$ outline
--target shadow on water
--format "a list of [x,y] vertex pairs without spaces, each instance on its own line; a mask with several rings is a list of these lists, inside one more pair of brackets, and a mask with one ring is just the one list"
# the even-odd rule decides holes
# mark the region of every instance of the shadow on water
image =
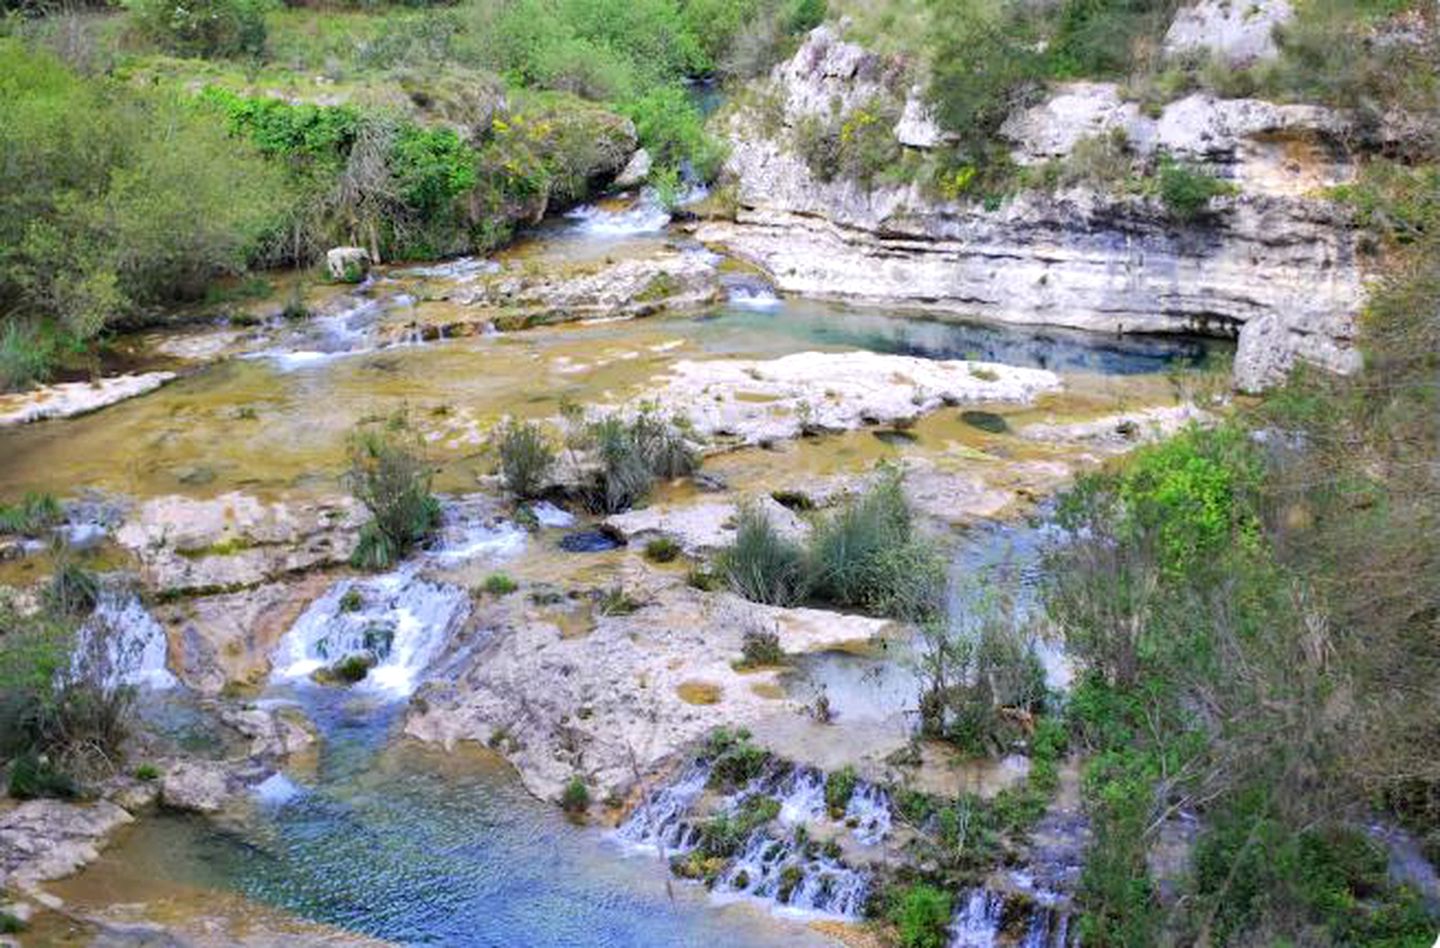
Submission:
[[730,306],[702,318],[729,328],[775,334],[787,334],[817,345],[852,348],[932,359],[966,359],[1069,372],[1123,375],[1163,372],[1170,368],[1196,368],[1204,366],[1212,353],[1225,349],[1228,343],[1185,336],[1115,336],[1055,328],[1027,327],[955,320],[940,320],[798,300],[787,300],[777,307]]

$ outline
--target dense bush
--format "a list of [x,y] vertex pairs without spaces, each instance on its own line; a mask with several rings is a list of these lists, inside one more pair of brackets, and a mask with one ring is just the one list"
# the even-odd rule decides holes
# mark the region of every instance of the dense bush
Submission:
[[398,416],[382,426],[358,428],[351,436],[349,449],[350,466],[344,480],[349,488],[372,517],[362,528],[351,562],[359,568],[387,569],[404,556],[414,545],[427,537],[439,523],[440,506],[430,489],[434,470],[422,452],[420,440],[408,427],[403,417]]
[[817,526],[808,544],[807,557],[810,591],[818,599],[841,606],[862,608],[875,614],[919,621],[938,612],[944,588],[943,564],[932,546],[915,536],[911,514],[898,471],[885,470],[874,485]]
[[8,385],[46,375],[48,364],[71,340],[88,341],[107,326],[145,306],[197,297],[215,275],[243,270],[277,220],[289,196],[283,176],[254,151],[229,139],[207,109],[167,91],[135,88],[73,75],[51,56],[0,39],[0,90],[6,102],[6,121],[0,124],[0,216],[0,308],[7,312],[0,339]]
[[557,452],[539,425],[531,422],[519,422],[512,419],[502,424],[492,435],[492,444],[500,457],[501,475],[507,489],[521,499],[532,499],[544,488],[557,459]]
[[1184,222],[1193,221],[1203,216],[1209,209],[1213,198],[1224,195],[1234,193],[1236,187],[1219,179],[1213,174],[1198,167],[1169,159],[1164,159],[1160,164],[1158,171],[1158,191],[1161,200],[1174,219]]
[[20,796],[73,796],[91,782],[115,773],[122,762],[123,746],[131,727],[134,689],[124,682],[139,658],[132,649],[121,647],[120,632],[97,616],[80,625],[80,616],[46,608],[34,614],[19,611],[9,602],[0,602],[0,627],[6,630],[0,641],[0,758],[11,759],[10,790]]
[[268,0],[125,0],[133,23],[140,34],[166,51],[183,56],[222,57],[259,56],[264,50],[266,35],[265,13],[274,5]]
[[781,535],[762,508],[755,506],[743,506],[738,515],[735,543],[722,552],[717,565],[732,590],[749,600],[771,605],[788,606],[803,600],[807,590],[804,552],[799,544]]
[[683,419],[665,419],[651,406],[646,406],[628,419],[618,414],[608,414],[586,421],[579,406],[567,405],[563,407],[569,429],[566,441],[580,471],[582,501],[593,511],[607,513],[621,512],[647,499],[657,479],[671,479],[686,476],[698,469],[701,460],[688,440],[688,426]]
[[893,894],[887,912],[890,922],[896,927],[900,944],[905,948],[942,948],[949,942],[948,929],[951,917],[952,899],[948,892],[927,884],[916,884],[899,889]]

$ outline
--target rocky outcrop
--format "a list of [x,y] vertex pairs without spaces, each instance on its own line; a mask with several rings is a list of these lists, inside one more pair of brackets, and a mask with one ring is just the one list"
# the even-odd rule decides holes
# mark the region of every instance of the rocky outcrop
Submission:
[[[1064,156],[1082,139],[1120,128],[1140,154],[1164,151],[1205,161],[1242,184],[1240,195],[1216,200],[1203,220],[1179,223],[1156,197],[1113,194],[1086,186],[1057,193],[1027,192],[994,207],[973,200],[939,201],[916,185],[868,188],[850,180],[820,181],[790,146],[788,129],[838,82],[833,36],[820,32],[774,74],[784,111],[780,131],[742,110],[730,118],[728,170],[739,204],[733,221],[710,221],[696,234],[765,269],[782,291],[928,308],[1013,322],[1070,326],[1104,332],[1199,332],[1236,336],[1244,325],[1268,314],[1282,321],[1272,340],[1278,362],[1288,367],[1298,356],[1338,372],[1354,369],[1353,318],[1364,288],[1348,213],[1306,192],[1346,173],[1324,154],[1324,140],[1343,131],[1343,120],[1322,109],[1195,96],[1170,104],[1157,119],[1143,116],[1110,85],[1091,83],[1062,87],[1054,99],[1013,117],[1006,127],[1020,160],[1032,163]],[[852,49],[844,57],[853,81],[869,82]],[[1306,142],[1314,161],[1295,160],[1292,141]]]
[[334,281],[348,283],[360,283],[369,273],[372,261],[369,251],[361,247],[336,247],[327,251],[325,260],[327,275]]
[[155,497],[139,505],[116,533],[116,540],[140,559],[144,581],[152,588],[170,593],[232,590],[256,585],[298,571],[346,562],[354,545],[362,517],[358,504],[346,496],[323,501],[269,502],[243,493],[231,493],[207,500],[178,496]]
[[[610,516],[605,521],[605,527],[619,535],[627,544],[663,537],[674,540],[686,555],[695,556],[712,554],[735,543],[738,502],[716,502],[712,503],[677,505],[655,505]],[[796,514],[768,497],[756,501],[772,525],[783,535],[793,538],[803,536],[809,528]]]
[[384,320],[377,329],[383,345],[411,340],[470,335],[492,329],[510,331],[559,322],[643,317],[667,310],[699,308],[719,301],[723,295],[719,275],[709,254],[666,250],[649,257],[626,258],[619,261],[537,269],[513,260],[498,270],[477,275],[467,286],[448,297],[454,306],[421,308],[401,319]]
[[165,806],[175,809],[205,813],[219,813],[233,795],[228,769],[222,764],[202,761],[188,761],[172,764],[162,777],[160,800]]
[[684,416],[699,436],[759,445],[812,433],[845,431],[876,424],[906,424],[941,406],[983,402],[1027,403],[1039,394],[1060,388],[1060,379],[1050,371],[960,360],[944,361],[860,351],[844,353],[804,352],[769,360],[733,360],[679,361],[645,395],[645,401],[663,406],[666,413]]
[[1290,21],[1294,11],[1288,0],[1245,0],[1199,0],[1178,10],[1165,36],[1164,51],[1169,58],[1197,53],[1215,57],[1229,67],[1242,67],[1273,58],[1279,54],[1273,35],[1276,27]]
[[93,382],[71,382],[44,386],[30,391],[10,394],[0,394],[0,428],[49,419],[71,417],[92,412],[125,400],[149,393],[177,377],[174,372],[158,371],[146,373],[122,375],[99,379]]
[[481,619],[494,632],[488,646],[466,657],[453,682],[429,684],[414,698],[405,731],[418,738],[448,743],[464,739],[486,743],[503,753],[516,767],[528,790],[540,797],[555,800],[572,777],[581,775],[597,799],[617,794],[717,726],[747,726],[782,708],[776,669],[736,671],[745,629],[777,630],[783,650],[793,653],[819,650],[870,639],[890,626],[883,620],[803,609],[785,610],[746,603],[730,594],[701,594],[676,577],[631,572],[624,588],[643,606],[630,615],[601,616],[586,635],[567,634],[553,618],[516,596]]
[[67,876],[97,858],[99,849],[117,828],[134,820],[127,811],[113,803],[102,801],[92,804],[78,804],[56,800],[43,799],[28,801],[0,814],[0,888],[28,889],[38,883]]

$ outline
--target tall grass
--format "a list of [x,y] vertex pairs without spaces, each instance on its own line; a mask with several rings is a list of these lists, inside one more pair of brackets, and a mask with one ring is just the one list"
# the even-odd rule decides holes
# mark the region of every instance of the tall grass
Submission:
[[809,588],[804,550],[799,544],[781,535],[762,508],[749,504],[740,509],[735,543],[721,554],[718,565],[720,571],[734,591],[751,601],[780,606],[793,605],[803,600]]

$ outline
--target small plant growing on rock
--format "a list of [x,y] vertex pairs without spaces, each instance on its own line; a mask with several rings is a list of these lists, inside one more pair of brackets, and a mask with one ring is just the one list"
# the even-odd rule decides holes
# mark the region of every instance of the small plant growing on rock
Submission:
[[344,613],[352,613],[360,611],[364,606],[364,598],[358,587],[352,586],[343,593],[338,604],[340,611]]
[[142,763],[135,769],[134,774],[135,778],[139,780],[148,782],[156,780],[160,777],[160,772],[157,766],[151,763]]
[[746,629],[742,635],[742,658],[736,667],[741,669],[773,666],[783,664],[786,657],[780,643],[778,629],[772,630],[762,626]]
[[557,451],[539,425],[532,422],[519,422],[509,419],[492,433],[491,442],[500,459],[501,477],[507,489],[518,498],[525,499],[535,498],[544,487],[557,460]]
[[519,587],[513,579],[503,572],[497,572],[488,575],[483,584],[483,588],[486,593],[498,597],[502,597],[515,591]]
[[6,534],[32,536],[57,525],[64,519],[63,509],[54,496],[46,493],[31,492],[26,494],[20,502],[12,505],[0,505],[0,535]]
[[351,491],[370,513],[372,519],[363,526],[351,562],[359,568],[384,569],[391,566],[434,530],[440,518],[439,503],[431,492],[433,468],[423,454],[418,437],[410,430],[403,415],[397,415],[380,428],[362,427],[352,434],[350,442],[350,469],[344,478]]
[[71,561],[69,557],[61,552],[63,544],[56,544],[57,558],[54,573],[44,591],[43,598],[48,608],[61,615],[74,617],[85,616],[94,611],[100,597],[100,585],[98,577],[90,571]]
[[567,784],[562,792],[560,803],[563,810],[572,815],[583,814],[589,806],[590,796],[588,788],[583,778],[577,774]]
[[825,799],[831,817],[836,820],[843,816],[858,783],[858,778],[853,767],[848,765],[827,775],[825,786]]
[[648,542],[644,549],[645,559],[655,563],[670,563],[677,559],[681,553],[680,545],[671,537],[659,537]]
[[598,600],[596,608],[598,613],[603,616],[625,616],[633,614],[641,608],[641,603],[634,599],[620,586],[614,586],[602,593]]
[[1158,190],[1160,198],[1172,217],[1183,222],[1193,221],[1204,215],[1215,197],[1234,193],[1234,186],[1197,167],[1167,158],[1161,162],[1158,173]]

